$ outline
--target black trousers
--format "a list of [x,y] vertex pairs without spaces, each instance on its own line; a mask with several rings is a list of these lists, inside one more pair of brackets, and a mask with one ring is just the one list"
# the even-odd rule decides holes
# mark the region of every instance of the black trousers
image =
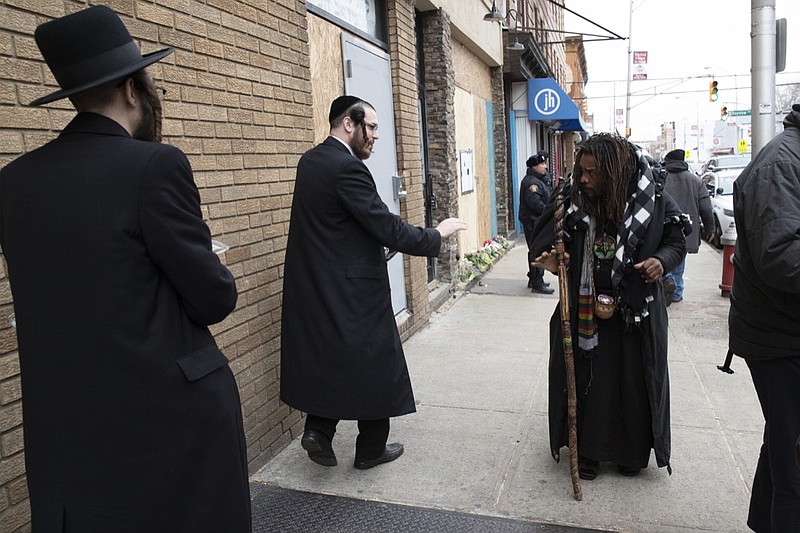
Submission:
[[764,360],[746,360],[749,367],[765,420],[764,437],[754,478],[747,525],[756,533],[800,532],[800,471],[796,462],[796,445],[800,431],[800,356],[796,357]]
[[[377,458],[384,452],[390,429],[389,418],[373,420],[358,420],[359,433],[356,442],[355,460],[371,460]],[[339,420],[326,418],[307,414],[305,429],[314,429],[324,433],[332,442]]]
[[[542,268],[534,267],[528,262],[528,270],[529,286],[534,287],[541,287],[544,283],[543,277],[544,271]],[[530,220],[523,222],[523,229],[529,251],[532,244],[532,239],[535,222]]]

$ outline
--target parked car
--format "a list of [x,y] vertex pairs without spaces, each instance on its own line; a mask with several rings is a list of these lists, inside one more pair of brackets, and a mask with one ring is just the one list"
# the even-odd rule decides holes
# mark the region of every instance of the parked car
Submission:
[[751,153],[743,153],[745,154],[731,155],[725,155],[715,156],[709,159],[703,166],[701,174],[704,175],[720,170],[727,169],[742,169],[750,163],[751,157]]
[[[713,231],[713,244],[718,248],[722,248],[721,237],[730,226],[735,226],[733,215],[733,183],[738,177],[742,170],[750,163],[751,153],[746,154],[713,156],[704,164],[701,179],[708,189],[711,200],[715,223]],[[707,230],[703,229],[703,235],[709,234]]]
[[[731,227],[735,228],[733,205],[733,184],[743,169],[735,168],[706,174],[703,178],[710,195],[715,226],[713,233],[713,243],[718,249],[723,247],[721,240],[722,235]],[[703,229],[703,234],[709,233]]]
[[700,177],[702,173],[702,171],[703,165],[699,163],[693,162],[688,162],[689,170],[697,176]]

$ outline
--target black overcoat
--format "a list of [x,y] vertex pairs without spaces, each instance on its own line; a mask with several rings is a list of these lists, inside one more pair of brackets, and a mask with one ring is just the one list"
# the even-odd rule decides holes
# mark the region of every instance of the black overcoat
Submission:
[[325,141],[302,156],[298,164],[285,262],[281,343],[281,399],[287,404],[304,412],[332,419],[371,420],[403,415],[415,411],[415,402],[391,303],[389,280],[384,247],[407,254],[437,256],[442,238],[436,229],[410,226],[390,211],[380,198],[373,179],[365,164],[349,152],[343,143],[330,136]]
[[[676,203],[667,195],[662,193],[656,196],[652,219],[642,240],[634,251],[631,263],[627,266],[621,282],[622,289],[653,298],[647,306],[649,313],[631,334],[639,337],[640,355],[643,367],[647,400],[650,406],[653,447],[658,467],[669,466],[671,451],[670,412],[668,363],[668,317],[660,283],[646,284],[632,265],[651,257],[659,258],[666,273],[674,268],[685,255],[685,241],[677,218],[680,213]],[[568,444],[566,374],[560,304],[554,310],[550,323],[549,400],[549,423],[551,452],[557,460],[560,455],[560,449]],[[577,327],[578,291],[586,230],[575,229],[572,239],[565,243],[565,249],[570,255],[567,275],[569,291],[570,322],[573,345],[577,349]],[[544,251],[551,250],[555,242],[554,219],[554,201],[551,201],[537,224],[529,258],[532,260]]]
[[21,372],[26,464],[34,532],[250,532],[249,495],[240,403],[235,379],[207,326],[225,318],[235,308],[237,293],[233,277],[211,249],[210,233],[203,220],[189,162],[177,147],[132,139],[119,124],[99,114],[78,113],[57,139],[9,164],[0,173],[0,236],[14,300]]

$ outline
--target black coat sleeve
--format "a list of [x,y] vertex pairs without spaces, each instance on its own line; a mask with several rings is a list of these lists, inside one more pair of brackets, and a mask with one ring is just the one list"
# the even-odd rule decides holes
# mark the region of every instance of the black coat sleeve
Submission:
[[343,166],[336,179],[336,193],[339,200],[345,208],[380,244],[393,250],[412,255],[436,257],[439,253],[441,244],[441,234],[435,228],[419,228],[406,223],[397,215],[393,214],[379,196],[375,183],[369,171],[364,163],[354,158]]
[[189,317],[199,324],[208,325],[220,322],[235,308],[238,294],[233,276],[212,250],[210,231],[202,217],[199,193],[194,182],[191,167],[185,155],[174,147],[163,145],[152,156],[145,168],[142,180],[139,211],[141,230],[150,256],[175,288]]
[[546,251],[550,251],[554,246],[555,242],[554,217],[554,202],[552,198],[545,207],[534,228],[530,247],[529,248],[529,262],[531,262],[542,253]]
[[686,254],[686,245],[684,236],[680,224],[669,223],[665,223],[658,249],[651,255],[661,262],[665,273],[669,272],[677,266]]

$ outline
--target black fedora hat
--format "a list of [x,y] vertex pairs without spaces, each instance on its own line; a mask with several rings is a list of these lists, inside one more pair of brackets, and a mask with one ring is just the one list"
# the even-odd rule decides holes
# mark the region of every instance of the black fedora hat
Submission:
[[95,6],[45,23],[36,28],[35,39],[42,55],[60,86],[60,90],[35,100],[29,105],[36,106],[64,98],[128,75],[153,63],[173,52],[170,48],[143,55],[132,39],[127,29],[115,12],[104,6]]

